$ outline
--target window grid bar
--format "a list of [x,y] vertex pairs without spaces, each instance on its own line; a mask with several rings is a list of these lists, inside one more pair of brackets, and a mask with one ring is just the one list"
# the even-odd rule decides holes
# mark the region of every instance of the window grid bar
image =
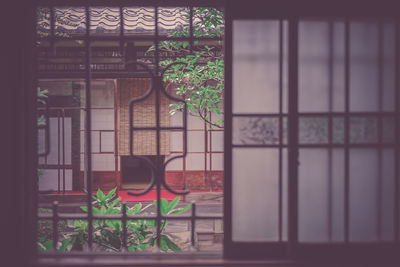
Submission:
[[123,38],[124,34],[124,24],[123,7],[121,6],[119,6],[119,10],[120,30],[120,35],[119,33],[120,41],[120,51],[122,56],[124,56],[124,49],[125,43]]
[[[333,209],[333,205],[332,200],[333,196],[332,187],[333,189],[332,166],[332,149],[328,149],[328,185],[327,192],[328,190],[327,199],[328,207],[327,211],[328,225],[328,240],[332,242],[332,237],[333,227],[332,223],[333,217],[332,211]],[[329,22],[329,53],[328,57],[329,71],[329,89],[328,87],[329,93],[329,112],[331,113],[333,110],[333,61],[334,57],[333,48],[333,42],[334,38],[333,33],[333,23],[332,18]],[[333,117],[329,115],[328,122],[328,143],[331,145],[333,142]]]
[[293,258],[298,241],[298,160],[298,101],[298,42],[299,20],[297,17],[292,17],[289,21],[289,30],[288,34],[289,52],[288,56],[289,60],[288,64],[289,66],[288,74],[289,78],[289,106],[288,123],[289,121],[288,130],[288,143],[289,147],[288,156],[288,200],[289,208],[288,219],[289,225],[288,229],[289,255]]
[[191,217],[191,250],[194,251],[195,249],[195,234],[196,218],[196,203],[192,202]]
[[[298,112],[299,116],[310,117],[330,117],[328,116],[335,117],[352,117],[363,116],[368,117],[373,116],[377,117],[378,116],[396,116],[396,113],[393,111],[385,111],[363,112],[332,112],[326,111],[328,112]],[[269,113],[233,113],[235,114],[231,114],[235,117],[276,117],[280,116],[287,117],[288,115],[289,114]]]
[[[92,195],[92,180],[91,143],[91,86],[91,67],[90,69],[91,61],[91,41],[87,38],[85,41],[86,55],[85,59],[86,85],[85,89],[86,111],[86,133],[86,149],[87,153],[86,157],[87,165],[87,196],[88,218],[88,247],[89,251],[92,251],[93,233],[93,224]],[[86,37],[90,37],[89,36],[90,32],[90,13],[89,6],[85,6],[86,18]]]
[[[62,120],[62,163],[64,167],[65,165],[65,158],[66,154],[65,151],[65,111],[63,110],[61,110]],[[65,177],[66,173],[65,172],[65,168],[62,169],[63,177],[63,194],[65,194]]]
[[[50,5],[50,9],[49,7],[50,13],[50,36],[55,36],[55,9],[53,5]],[[53,53],[55,53],[55,43],[54,45],[55,40],[51,38],[50,40],[49,38],[50,43],[50,47],[52,48]],[[36,41],[41,40],[40,36],[37,36]]]
[[157,236],[156,241],[158,250],[160,250],[161,238],[161,186],[160,182],[161,177],[161,173],[158,172],[158,167],[161,163],[159,162],[160,152],[160,114],[159,99],[160,93],[161,79],[158,79],[159,67],[159,42],[158,38],[159,34],[158,29],[158,11],[159,7],[155,6],[154,10],[155,14],[154,18],[155,20],[155,64],[156,86],[155,90],[156,96],[155,94],[156,114],[156,128],[157,126],[156,135],[157,155],[156,178],[157,202],[157,213],[156,226]]
[[350,60],[349,55],[350,57],[350,37],[349,18],[345,17],[345,35],[344,39],[345,53],[345,110],[346,117],[345,115],[345,125],[344,129],[345,133],[344,140],[345,145],[344,146],[345,150],[344,161],[345,166],[344,181],[344,195],[345,193],[344,200],[344,237],[345,243],[349,243],[349,141],[350,137],[349,122],[350,117],[349,116],[349,106],[350,104],[349,99],[350,91],[349,85],[350,78],[349,74],[350,68],[349,69]]
[[[186,5],[187,6],[205,7],[218,8],[224,6],[225,1],[223,0],[175,0],[171,1],[159,0],[135,0],[135,6],[158,6],[173,7]],[[132,0],[117,0],[119,1],[111,0],[86,0],[85,3],[89,6],[96,6],[100,7],[104,6],[111,7],[118,7],[118,5],[128,6],[132,6]],[[83,6],[81,0],[64,0],[56,5],[60,7],[77,6]],[[38,6],[46,6],[54,4],[54,0],[36,0]]]
[[[387,143],[383,144],[373,143],[363,143],[349,144],[347,145],[343,143],[337,144],[331,144],[331,145],[327,143],[323,144],[324,143],[312,144],[313,143],[305,144],[307,143],[301,144],[301,143],[297,145],[300,148],[347,148],[345,147],[354,148],[387,148],[394,147],[392,146],[396,143]],[[281,145],[277,144],[233,144],[232,147],[237,148],[277,148]],[[283,144],[282,147],[289,147],[289,145],[287,144]],[[193,153],[195,152],[191,152],[189,153]]]
[[79,251],[73,251],[66,253],[61,252],[57,251],[57,252],[50,251],[48,252],[41,252],[40,256],[43,258],[46,257],[59,257],[82,256],[96,257],[97,256],[105,256],[109,257],[111,256],[122,257],[120,256],[127,257],[135,257],[142,256],[151,257],[174,258],[181,256],[187,256],[194,257],[203,256],[207,257],[208,260],[210,256],[214,256],[220,259],[221,255],[219,252],[198,251],[192,252],[194,251],[185,251],[179,252],[178,256],[176,254],[161,252],[162,251],[156,252],[136,251],[135,253],[129,252],[99,252],[95,251],[91,252]]
[[194,47],[193,38],[193,6],[190,6],[189,9],[189,34],[190,38],[189,43],[189,48],[190,54],[193,54],[193,45]]
[[127,251],[127,231],[127,205],[128,204],[124,203],[122,205],[122,231],[123,229],[122,236],[122,250],[123,252]]
[[[59,220],[85,220],[89,219],[88,213],[62,213],[58,212],[59,204],[57,201],[54,201],[52,205],[52,214],[38,214],[38,220],[50,220],[53,218],[55,213],[58,219]],[[190,216],[174,215],[161,215],[160,217],[163,221],[164,219],[173,220],[184,220],[188,221],[193,219],[196,220],[202,220],[223,219],[223,216],[219,215],[206,215],[208,214],[201,215],[197,215],[196,210],[193,217],[193,207],[192,207]],[[91,218],[98,220],[122,220],[124,215],[123,214],[105,214],[101,215],[93,214]],[[158,219],[156,215],[132,215],[126,214],[126,220],[154,220]],[[53,208],[57,206],[57,209]]]
[[[57,151],[57,162],[58,166],[61,166],[60,157],[61,150],[60,133],[60,112],[58,109],[57,114],[57,146],[58,144]],[[60,169],[57,170],[58,184],[57,182],[58,193],[60,193],[60,178],[61,180],[60,173]]]
[[282,115],[283,111],[283,57],[283,22],[281,18],[279,21],[279,116],[279,173],[279,189],[278,210],[279,214],[278,221],[279,241],[282,241],[283,217],[283,206],[282,202],[283,186],[282,154],[283,132],[283,119]]
[[57,251],[58,235],[58,204],[60,204],[56,201],[53,202],[52,211],[53,211],[52,218],[53,226],[53,242],[52,247],[53,251]]
[[40,37],[36,38],[41,41],[48,41],[52,42],[70,40],[75,40],[84,41],[88,40],[97,41],[123,41],[121,42],[130,41],[185,41],[192,42],[196,40],[201,41],[223,41],[223,38],[219,37],[198,37],[194,36],[190,37],[181,36],[183,37],[165,36],[152,37],[146,36],[106,36],[95,36],[91,35],[87,36],[83,35],[78,36],[72,36],[68,37],[58,36],[48,36]]
[[399,227],[400,218],[399,220],[400,190],[399,188],[400,184],[399,180],[400,172],[400,168],[399,164],[400,158],[399,152],[400,154],[400,77],[398,74],[400,70],[400,53],[399,48],[400,42],[399,25],[399,21],[397,18],[395,21],[395,84],[395,106],[396,110],[395,127],[396,127],[395,132],[396,143],[395,148],[395,179],[394,183],[395,185],[394,191],[395,195],[394,216],[394,226],[395,240],[397,244],[400,242],[400,238],[399,233],[400,231]]
[[[383,21],[379,19],[378,24],[378,84],[378,97],[377,95],[378,103],[378,109],[381,113],[383,106],[383,68],[384,64],[383,45],[383,40],[384,36],[383,29]],[[382,239],[382,217],[383,213],[382,208],[383,210],[382,203],[383,203],[382,198],[383,181],[382,163],[383,158],[382,157],[382,149],[381,146],[378,150],[378,166],[377,189],[377,212],[376,210],[377,218],[377,223],[376,227],[377,235],[377,239],[380,240]],[[383,122],[382,116],[378,116],[378,141],[381,145],[383,141]]]

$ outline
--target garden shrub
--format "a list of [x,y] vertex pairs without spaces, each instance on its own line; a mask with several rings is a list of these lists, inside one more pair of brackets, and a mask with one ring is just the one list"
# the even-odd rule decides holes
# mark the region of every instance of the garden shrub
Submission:
[[[105,251],[120,251],[122,248],[122,238],[123,226],[121,220],[93,220],[93,243],[99,249]],[[144,220],[127,220],[127,245],[128,251],[132,252],[140,250],[144,251],[156,245],[156,221],[152,219]],[[87,220],[73,220],[69,222],[70,233],[60,234],[64,236],[60,240],[57,250],[62,251],[69,251],[82,250],[87,246],[88,232],[88,224]],[[121,214],[122,207],[121,198],[115,198],[116,194],[116,187],[105,194],[99,189],[93,197],[93,214],[100,215],[106,215]],[[176,198],[169,202],[165,199],[161,199],[160,211],[163,215],[184,213],[191,208],[191,203],[182,208],[177,208],[181,196],[177,196]],[[172,241],[170,235],[164,232],[168,222],[167,220],[161,220],[160,250],[165,251],[181,251],[180,247]],[[157,207],[157,200],[145,206],[140,202],[126,209],[128,215],[152,215],[146,210],[153,206]],[[44,235],[39,238],[38,243],[38,251],[48,251],[52,249],[53,243],[50,235]],[[88,206],[81,206],[81,211],[88,212]]]

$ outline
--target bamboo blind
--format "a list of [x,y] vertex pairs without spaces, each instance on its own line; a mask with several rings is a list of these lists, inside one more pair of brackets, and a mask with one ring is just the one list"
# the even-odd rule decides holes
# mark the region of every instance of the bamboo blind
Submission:
[[[117,95],[118,121],[118,127],[119,131],[118,135],[119,139],[118,150],[120,156],[130,155],[129,148],[129,104],[132,99],[143,96],[151,87],[151,79],[147,78],[126,78],[117,80],[118,96]],[[148,98],[143,101],[134,104],[133,109],[133,127],[156,127],[155,91]],[[133,155],[157,155],[156,140],[156,130],[146,131],[133,131]],[[164,127],[169,126],[169,100],[161,93],[160,102],[160,124]],[[169,142],[169,135],[167,131],[162,131],[160,137],[160,154],[165,155],[169,154],[170,147]]]

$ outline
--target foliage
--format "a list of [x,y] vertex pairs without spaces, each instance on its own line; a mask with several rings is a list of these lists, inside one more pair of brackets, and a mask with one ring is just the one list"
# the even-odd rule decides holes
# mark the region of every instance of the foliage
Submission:
[[[146,220],[127,220],[127,246],[129,251],[145,250],[156,245],[156,221],[151,219]],[[108,251],[119,251],[122,247],[122,238],[123,226],[121,220],[93,220],[93,242],[101,249]],[[88,222],[84,220],[75,220],[70,223],[70,227],[74,229],[73,233],[66,234],[58,248],[59,251],[81,250],[87,245],[88,233]],[[93,214],[106,215],[121,214],[121,206],[120,197],[115,198],[116,187],[105,194],[99,189],[93,197]],[[170,214],[180,214],[192,208],[190,204],[182,208],[177,208],[180,198],[178,195],[176,198],[169,203],[166,199],[161,199],[161,204],[160,208],[163,215]],[[165,251],[181,251],[180,247],[172,241],[169,235],[163,232],[168,223],[167,220],[161,220],[160,250]],[[151,215],[146,210],[152,206],[157,207],[157,200],[153,203],[143,207],[142,203],[137,203],[132,207],[127,207],[127,215]],[[38,251],[44,251],[52,249],[52,240],[46,240],[46,237],[40,237],[38,244]],[[85,212],[88,212],[88,206],[79,207]]]
[[[167,54],[173,56],[160,61],[160,67],[165,68],[171,64],[171,68],[166,69],[163,80],[167,86],[167,91],[171,86],[175,93],[183,99],[187,105],[190,116],[191,115],[197,116],[213,126],[222,128],[223,123],[223,119],[215,120],[211,120],[209,114],[215,113],[219,115],[221,112],[223,104],[224,80],[224,63],[222,49],[220,41],[214,41],[210,42],[204,41],[194,41],[192,49],[187,41],[161,41],[159,45],[160,54]],[[193,11],[193,37],[222,37],[224,33],[223,12],[214,8],[195,8]],[[187,36],[189,31],[189,24],[185,24],[182,28],[174,30],[169,36],[176,37],[180,37]],[[171,105],[170,115],[183,110],[183,103],[175,103]],[[154,52],[154,45],[147,52]],[[186,19],[190,19],[189,14]]]

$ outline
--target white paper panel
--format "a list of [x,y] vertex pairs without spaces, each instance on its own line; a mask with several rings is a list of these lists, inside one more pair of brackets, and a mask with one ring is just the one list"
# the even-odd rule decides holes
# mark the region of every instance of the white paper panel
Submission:
[[278,149],[252,148],[235,148],[232,154],[233,163],[232,190],[233,196],[232,209],[232,237],[234,241],[277,241],[279,237],[278,226],[278,222],[279,164]]
[[233,22],[233,112],[241,113],[262,112],[279,112],[279,21],[275,20],[241,20]]
[[344,190],[344,153],[343,149],[337,149],[331,150],[322,148],[315,149],[300,149],[299,182],[299,242],[322,242],[343,240],[344,236],[343,228],[344,208],[343,204]]

